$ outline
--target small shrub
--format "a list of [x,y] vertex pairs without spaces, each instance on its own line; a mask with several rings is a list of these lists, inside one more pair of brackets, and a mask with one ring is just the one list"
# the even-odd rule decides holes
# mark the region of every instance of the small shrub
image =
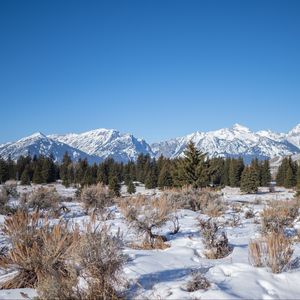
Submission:
[[211,286],[210,283],[204,275],[200,272],[194,272],[191,279],[187,284],[187,288],[186,288],[188,292],[194,292],[200,290],[206,290]]
[[0,267],[7,269],[15,268],[18,272],[13,278],[1,284],[1,288],[7,289],[16,288],[36,288],[41,283],[51,276],[55,276],[61,283],[68,282],[75,272],[71,261],[78,242],[78,232],[69,233],[66,224],[62,222],[51,227],[46,219],[41,222],[39,213],[29,214],[23,211],[19,211],[5,220],[3,231],[10,241],[11,247],[8,252],[0,257]]
[[291,226],[293,222],[298,215],[298,211],[299,207],[297,203],[291,200],[292,201],[275,201],[270,204],[270,206],[264,209],[261,214],[262,230],[263,233],[274,232],[278,233],[283,231],[286,226]]
[[211,219],[206,220],[200,220],[199,222],[200,226],[200,230],[202,237],[203,242],[206,249],[205,256],[210,259],[218,259],[223,258],[230,254],[232,250],[228,242],[227,234],[222,230],[223,226],[222,224],[219,224]]
[[109,205],[113,203],[110,196],[109,189],[103,185],[99,183],[99,184],[84,187],[81,192],[81,200],[83,203],[86,210],[93,209],[99,210],[101,211],[102,210]]
[[154,198],[151,199],[144,196],[140,196],[136,197],[131,197],[125,200],[120,201],[120,207],[121,211],[128,222],[132,226],[140,233],[145,235],[145,240],[150,244],[154,250],[155,246],[155,239],[161,239],[166,242],[166,237],[160,235],[154,234],[153,231],[155,228],[159,228],[169,221],[171,217],[172,210],[166,197]]
[[121,251],[120,235],[112,236],[109,232],[107,227],[98,228],[93,224],[87,224],[85,233],[82,236],[78,253],[80,264],[82,271],[81,275],[86,281],[88,288],[81,291],[81,299],[118,299],[119,297],[116,287],[121,284],[121,276],[122,269],[125,259]]
[[245,219],[250,219],[255,217],[255,213],[254,213],[253,209],[248,209],[247,211],[246,209],[245,216],[244,214]]
[[291,241],[282,234],[273,232],[264,237],[250,241],[249,246],[249,261],[253,266],[260,267],[269,267],[273,273],[281,273],[289,264],[293,255],[293,251]]
[[7,191],[4,187],[3,189],[0,189],[0,214],[3,215],[9,215],[15,212],[15,208],[11,207],[8,202],[9,202],[9,196]]
[[8,196],[12,196],[14,198],[18,198],[19,196],[18,192],[17,191],[17,182],[12,180],[8,181],[7,181],[3,187],[6,191]]
[[55,188],[53,188],[39,187],[39,188],[35,190],[28,196],[27,203],[29,208],[49,210],[50,209],[57,210],[60,201],[60,197]]
[[167,190],[164,192],[164,196],[168,199],[169,203],[174,203],[178,208],[189,209],[196,211],[201,211],[209,215],[214,216],[220,215],[224,209],[224,204],[221,198],[221,194],[214,191],[208,188],[204,189],[196,189],[189,187],[184,187],[186,188]]

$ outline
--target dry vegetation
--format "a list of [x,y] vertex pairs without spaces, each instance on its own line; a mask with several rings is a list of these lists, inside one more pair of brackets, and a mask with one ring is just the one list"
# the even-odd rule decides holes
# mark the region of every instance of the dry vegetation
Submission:
[[206,290],[211,286],[210,283],[207,279],[202,273],[198,271],[199,272],[195,271],[197,272],[193,272],[192,277],[188,283],[187,284],[187,288],[186,288],[188,292],[194,292],[200,290]]
[[91,209],[95,210],[96,211],[103,211],[107,206],[112,204],[112,199],[110,195],[108,187],[105,186],[99,183],[99,184],[84,187],[81,192],[80,198],[84,206],[87,211]]
[[161,248],[166,240],[165,236],[158,235],[153,232],[153,230],[159,228],[164,225],[167,221],[171,220],[171,213],[174,212],[167,197],[163,196],[159,198],[148,198],[145,196],[139,196],[135,197],[130,197],[119,202],[120,209],[130,226],[134,227],[140,234],[144,235],[144,241],[140,246],[143,248],[155,249],[156,248]]
[[194,211],[199,211],[212,217],[219,216],[223,212],[225,208],[225,204],[222,198],[220,193],[208,188],[202,189],[196,189],[189,187],[183,187],[185,188],[167,190],[164,192],[165,196],[170,203],[174,203],[179,208],[186,209],[190,209]]
[[69,280],[74,270],[71,264],[72,254],[76,248],[78,239],[78,232],[69,233],[66,224],[62,222],[51,227],[46,219],[40,222],[40,216],[38,212],[31,214],[19,210],[18,212],[5,220],[3,232],[9,239],[11,244],[11,249],[6,253],[0,257],[0,266],[5,269],[13,268],[19,271],[16,276],[2,284],[1,288],[15,288],[36,287],[39,283],[44,281],[49,276],[54,276],[62,283]]
[[223,225],[214,220],[210,218],[210,219],[206,220],[200,219],[199,224],[203,242],[206,249],[205,256],[209,259],[218,259],[223,258],[227,256],[231,253],[232,249],[229,245],[227,235],[223,229]]
[[[9,240],[10,247],[0,254],[0,267],[4,269],[12,269],[18,271],[14,277],[1,284],[0,289],[23,288],[36,288],[38,294],[41,299],[115,299],[120,298],[115,288],[120,282],[120,275],[124,261],[124,257],[121,252],[119,236],[111,236],[107,227],[98,228],[94,223],[86,225],[86,229],[81,235],[77,228],[69,230],[66,223],[62,221],[51,227],[46,217],[42,219],[39,212],[30,213],[23,211],[18,211],[17,213],[6,219],[2,231]],[[79,276],[86,280],[86,287],[79,289],[78,284]]]
[[125,259],[121,251],[121,240],[119,235],[113,236],[110,235],[107,227],[98,228],[94,223],[86,224],[86,229],[81,238],[80,245],[78,249],[78,256],[81,268],[82,268],[81,275],[85,280],[88,286],[87,290],[81,291],[81,296],[85,299],[117,299],[119,296],[115,288],[121,284],[121,276],[120,276]]
[[261,214],[262,231],[263,233],[274,232],[279,233],[283,231],[286,226],[291,226],[294,221],[299,214],[299,207],[298,202],[292,200],[289,201],[275,201],[271,202],[267,208],[265,208]]
[[40,187],[31,192],[26,198],[24,202],[29,208],[46,210],[50,210],[55,211],[59,209],[60,197],[58,193],[55,188]]
[[261,238],[250,241],[249,246],[249,260],[252,265],[258,267],[269,267],[273,273],[280,273],[285,270],[291,261],[293,253],[292,244],[290,240],[280,233],[273,232]]

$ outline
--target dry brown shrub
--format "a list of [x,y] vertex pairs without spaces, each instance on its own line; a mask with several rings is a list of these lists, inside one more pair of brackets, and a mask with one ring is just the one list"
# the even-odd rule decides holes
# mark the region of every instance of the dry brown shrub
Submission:
[[200,290],[207,290],[211,285],[210,283],[204,275],[200,272],[193,272],[192,277],[188,283],[187,284],[187,288],[186,288],[188,292],[194,292]]
[[144,239],[142,243],[130,243],[130,248],[140,250],[151,250],[155,249],[164,250],[171,247],[170,246],[170,245],[164,241],[166,240],[160,237],[158,237],[151,242],[150,242],[148,238]]
[[283,235],[284,234],[272,232],[264,237],[257,239],[251,240],[249,244],[249,261],[253,266],[260,267],[269,267],[273,273],[280,273],[286,269],[290,262],[293,254],[292,244],[290,240]]
[[121,248],[120,234],[113,236],[109,233],[109,228],[105,226],[101,227],[102,228],[95,226],[95,223],[90,223],[86,225],[86,229],[83,235],[82,234],[80,245],[78,249],[78,256],[82,270],[81,275],[85,280],[87,284],[87,289],[80,290],[80,299],[118,299],[120,295],[115,288],[122,284],[121,274],[123,265],[125,261],[125,258],[122,253]]
[[282,232],[285,227],[291,226],[296,217],[299,215],[299,207],[296,201],[292,200],[288,201],[275,201],[271,202],[269,206],[263,210],[261,214],[262,231],[263,233],[274,232],[278,232],[276,233]]
[[200,219],[199,222],[200,227],[200,231],[202,235],[202,240],[204,245],[206,249],[205,253],[204,253],[207,258],[212,259],[218,259],[223,258],[227,256],[231,253],[232,249],[228,242],[227,235],[223,229],[224,225],[216,222],[210,218],[206,220]]
[[189,187],[185,187],[180,189],[173,189],[167,190],[163,193],[170,203],[176,203],[177,207],[185,209],[190,209],[194,211],[201,211],[211,216],[217,216],[221,214],[224,210],[224,203],[222,199],[221,194],[209,188],[200,189],[196,189]]
[[16,276],[9,280],[1,284],[1,288],[9,289],[12,288],[34,288],[51,276],[55,277],[62,283],[67,282],[73,277],[74,269],[71,262],[74,251],[78,243],[78,231],[70,233],[67,229],[67,225],[62,222],[54,226],[50,226],[47,219],[41,220],[38,212],[32,214],[22,211],[18,211],[17,213],[6,219],[3,228],[3,232],[8,238],[11,244],[11,247],[8,252],[0,257],[0,267],[7,269],[15,269],[18,271]]
[[159,239],[166,241],[165,237],[160,235],[154,234],[152,230],[159,228],[171,219],[171,215],[173,211],[166,196],[162,196],[159,198],[148,198],[142,195],[135,197],[130,197],[119,202],[120,209],[130,226],[133,226],[137,231],[145,236],[144,243],[149,243],[154,250],[156,240]]
[[255,214],[253,209],[251,208],[247,210],[246,211],[244,215],[245,219],[250,219],[255,217]]
[[4,188],[0,189],[0,214],[3,215],[7,215],[11,214],[15,212],[15,209],[10,206],[9,205],[9,196],[7,190]]
[[96,185],[87,186],[82,189],[80,198],[83,203],[86,210],[92,209],[100,211],[104,210],[105,208],[111,204],[112,204],[112,199],[110,195],[108,187],[105,186],[100,183]]
[[58,193],[55,188],[52,188],[40,187],[35,190],[29,195],[27,200],[27,204],[29,208],[37,209],[48,210],[52,209],[53,211],[58,209],[59,204],[60,200],[60,197]]
[[19,195],[17,191],[17,182],[14,180],[8,180],[10,181],[6,181],[5,186],[4,184],[3,188],[7,193],[8,196],[13,196],[11,197],[18,198],[19,196]]

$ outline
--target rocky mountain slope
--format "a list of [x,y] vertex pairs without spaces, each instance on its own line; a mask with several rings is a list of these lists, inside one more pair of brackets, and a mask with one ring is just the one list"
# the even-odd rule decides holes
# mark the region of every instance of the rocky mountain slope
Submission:
[[211,157],[237,157],[242,156],[247,162],[256,157],[260,159],[274,158],[278,162],[280,158],[290,155],[297,158],[300,153],[300,124],[286,134],[263,130],[264,131],[253,132],[249,128],[236,124],[232,127],[208,132],[196,132],[183,137],[180,137],[150,145],[142,139],[139,139],[130,134],[124,133],[111,129],[98,129],[78,134],[75,133],[60,135],[55,134],[46,136],[41,133],[37,133],[18,141],[0,145],[0,156],[7,158],[10,154],[13,159],[17,158],[21,155],[48,155],[52,154],[57,161],[61,161],[64,153],[68,152],[75,161],[81,158],[87,158],[89,162],[99,162],[109,157],[111,157],[118,161],[126,162],[129,160],[135,160],[140,153],[148,154],[152,157],[159,157],[161,154],[167,157],[174,158],[182,156],[187,144],[192,140],[198,148],[205,152]]

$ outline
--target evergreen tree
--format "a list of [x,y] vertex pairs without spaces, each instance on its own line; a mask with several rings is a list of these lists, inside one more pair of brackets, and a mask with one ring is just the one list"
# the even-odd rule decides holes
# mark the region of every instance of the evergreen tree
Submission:
[[4,159],[0,158],[0,183],[5,183],[9,178],[9,168],[7,163]]
[[240,159],[231,159],[229,169],[229,182],[231,187],[238,187],[240,186],[241,176],[245,166],[242,158],[238,158]]
[[44,183],[44,179],[42,173],[42,168],[40,164],[41,163],[37,163],[34,170],[33,177],[32,179],[33,183],[38,184]]
[[165,187],[169,187],[173,186],[173,181],[170,169],[170,167],[169,163],[165,163],[162,167],[158,178],[158,186],[161,190],[162,189]]
[[21,185],[30,185],[30,169],[29,165],[27,165],[24,170],[22,174],[20,179],[21,181]]
[[184,152],[184,158],[179,160],[178,172],[180,184],[183,185],[191,185],[195,188],[206,186],[208,183],[209,178],[208,174],[207,165],[205,161],[206,155],[196,149],[194,142],[190,142],[187,147],[187,148]]
[[286,174],[284,181],[284,187],[287,188],[291,188],[295,186],[295,183],[293,171],[292,167],[290,165],[287,167]]
[[118,180],[117,176],[113,175],[115,176],[111,176],[109,180],[109,188],[111,192],[112,192],[114,196],[119,197],[120,195],[121,186]]
[[43,180],[44,183],[51,183],[56,181],[56,167],[53,161],[53,159],[52,157],[46,158],[41,157],[40,160],[42,160],[42,168],[41,173]]
[[130,194],[134,194],[136,192],[136,188],[133,182],[134,181],[129,181],[129,182],[127,186],[127,192]]
[[298,164],[297,179],[297,194],[299,197],[300,193],[300,168]]
[[7,161],[8,171],[9,175],[9,179],[13,179],[16,180],[16,165],[14,161],[12,160],[10,154],[9,157]]
[[262,163],[261,168],[261,180],[260,185],[264,187],[269,186],[270,183],[272,178],[271,179],[270,165],[269,160],[266,160]]
[[224,172],[223,176],[221,180],[221,185],[228,186],[230,185],[229,174],[230,167],[231,163],[231,158],[226,158],[224,164]]
[[62,164],[60,165],[59,174],[60,172],[60,177],[62,181],[63,185],[67,186],[71,185],[70,184],[74,179],[73,177],[72,181],[70,177],[69,178],[70,172],[70,166],[72,165],[72,161],[70,155],[69,157],[68,152],[65,152],[64,156],[63,157]]
[[259,181],[259,175],[256,168],[252,166],[244,168],[241,178],[241,182],[240,187],[242,192],[247,193],[255,193],[258,191]]

